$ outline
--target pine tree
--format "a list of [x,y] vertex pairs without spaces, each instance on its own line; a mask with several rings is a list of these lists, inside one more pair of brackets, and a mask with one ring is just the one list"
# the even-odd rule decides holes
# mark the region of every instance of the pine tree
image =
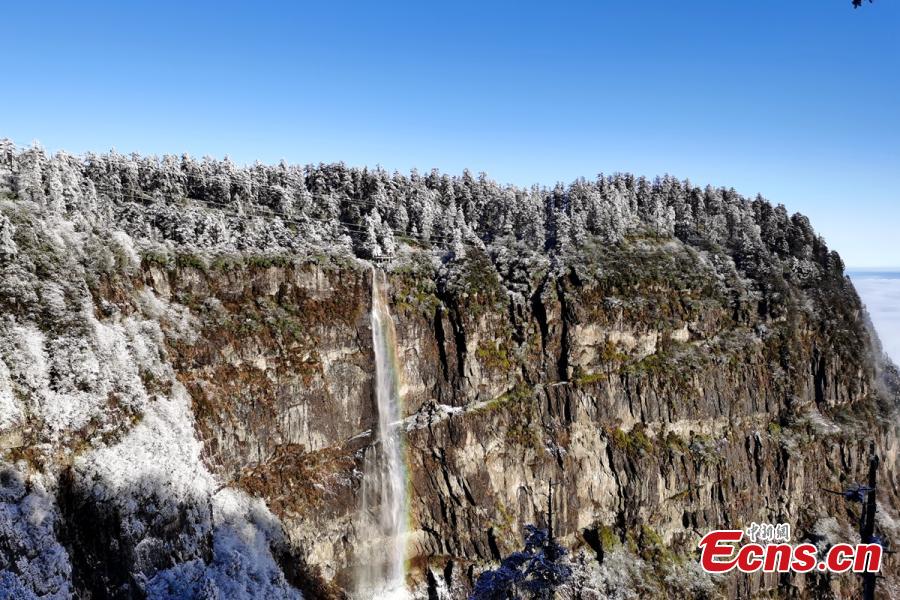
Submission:
[[548,531],[528,524],[525,528],[525,549],[507,556],[496,569],[481,573],[469,600],[504,600],[524,597],[543,600],[551,598],[554,591],[568,581],[572,574],[572,570],[565,560],[567,551],[548,535]]

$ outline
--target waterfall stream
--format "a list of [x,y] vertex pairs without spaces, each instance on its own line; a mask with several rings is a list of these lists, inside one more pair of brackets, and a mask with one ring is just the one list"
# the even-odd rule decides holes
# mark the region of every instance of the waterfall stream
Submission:
[[402,413],[399,386],[399,366],[396,353],[395,329],[386,298],[386,283],[385,273],[372,269],[372,293],[371,324],[376,376],[375,395],[378,417],[374,443],[365,450],[359,509],[358,548],[361,554],[357,570],[357,593],[359,598],[389,600],[409,598],[406,589],[407,484],[400,424]]

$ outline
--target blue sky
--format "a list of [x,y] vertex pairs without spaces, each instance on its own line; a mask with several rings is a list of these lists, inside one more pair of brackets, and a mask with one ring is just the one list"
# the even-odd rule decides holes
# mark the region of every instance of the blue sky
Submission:
[[549,184],[604,172],[629,171],[650,176],[667,172],[697,183],[732,186],[746,195],[759,193],[806,215],[851,267],[900,267],[900,1],[881,0],[853,11],[849,0],[645,0],[580,2],[410,3],[277,2],[233,3],[9,3],[3,9],[5,50],[0,55],[0,135],[24,144],[39,139],[47,149],[84,150],[229,156],[236,161],[343,162],[402,170],[484,171],[501,182]]

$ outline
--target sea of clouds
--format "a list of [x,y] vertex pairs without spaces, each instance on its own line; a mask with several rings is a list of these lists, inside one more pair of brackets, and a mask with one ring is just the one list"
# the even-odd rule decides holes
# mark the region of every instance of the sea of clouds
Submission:
[[885,351],[895,363],[900,364],[900,272],[855,272],[850,274],[854,284],[871,317]]

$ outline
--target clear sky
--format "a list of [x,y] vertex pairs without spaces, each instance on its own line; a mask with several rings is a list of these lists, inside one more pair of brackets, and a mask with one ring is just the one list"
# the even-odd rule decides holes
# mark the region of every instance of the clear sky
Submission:
[[484,171],[501,182],[547,184],[622,170],[651,176],[667,172],[698,184],[728,185],[747,195],[758,193],[808,215],[816,227],[853,267],[900,267],[900,1],[878,0],[854,11],[849,0],[596,0],[589,2],[322,2],[173,3],[7,2],[2,10],[4,49],[0,54],[0,135],[22,144],[37,139],[49,150],[57,149],[230,156],[235,162],[343,162],[402,170]]

